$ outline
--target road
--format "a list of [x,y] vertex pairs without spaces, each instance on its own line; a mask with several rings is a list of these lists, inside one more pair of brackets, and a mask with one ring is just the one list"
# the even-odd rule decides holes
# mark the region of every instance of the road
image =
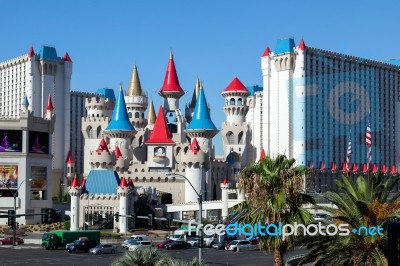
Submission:
[[[66,266],[80,266],[84,265],[97,266],[109,266],[116,259],[124,255],[125,250],[121,249],[115,254],[92,255],[87,253],[70,254],[65,250],[45,250],[36,245],[22,245],[14,248],[2,246],[0,249],[1,259],[0,265],[37,266],[49,265]],[[273,253],[264,253],[257,250],[241,252],[232,252],[207,248],[203,250],[203,256],[208,265],[241,266],[266,265],[273,265]],[[198,248],[192,248],[185,250],[161,250],[174,258],[191,259],[198,255]],[[289,253],[287,257],[304,253],[304,250],[296,250]]]

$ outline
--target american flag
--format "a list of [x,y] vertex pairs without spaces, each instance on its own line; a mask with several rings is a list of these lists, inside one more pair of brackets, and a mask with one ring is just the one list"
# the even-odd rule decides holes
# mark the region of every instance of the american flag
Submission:
[[368,148],[367,155],[367,159],[368,169],[371,162],[372,156],[372,137],[371,126],[370,119],[368,119],[368,122],[366,130],[366,144]]
[[348,140],[347,154],[346,159],[346,169],[348,173],[350,170],[351,155],[352,151],[351,134],[351,129],[350,132]]

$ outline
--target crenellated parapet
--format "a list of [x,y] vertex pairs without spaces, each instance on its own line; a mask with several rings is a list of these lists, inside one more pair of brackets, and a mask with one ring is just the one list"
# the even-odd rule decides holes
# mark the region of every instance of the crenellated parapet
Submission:
[[191,168],[207,168],[209,165],[209,153],[202,152],[201,148],[197,153],[193,153],[190,149],[186,152],[181,153],[180,160],[182,164],[186,167]]
[[71,197],[77,196],[78,198],[81,194],[81,187],[69,187],[69,191],[68,192]]

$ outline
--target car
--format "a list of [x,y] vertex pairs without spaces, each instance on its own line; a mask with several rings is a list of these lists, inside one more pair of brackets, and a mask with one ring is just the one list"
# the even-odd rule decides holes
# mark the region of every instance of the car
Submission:
[[98,244],[99,243],[95,240],[77,240],[72,243],[70,243],[66,245],[66,249],[69,253],[82,252],[89,252],[91,248],[96,247]]
[[191,246],[188,242],[181,240],[176,240],[171,243],[166,245],[165,247],[168,249],[186,249],[191,247]]
[[152,247],[152,243],[149,241],[136,241],[135,243],[128,245],[128,250],[130,251],[134,251],[138,249],[152,248],[150,247]]
[[138,240],[132,239],[128,239],[126,240],[122,243],[122,247],[126,249],[128,249],[128,246],[133,244],[137,242],[138,242]]
[[157,248],[165,248],[166,245],[171,243],[174,241],[170,239],[166,239],[168,240],[165,240],[162,242],[157,243],[155,246]]
[[[0,239],[0,245],[12,245],[13,243],[13,237],[5,237],[7,238]],[[24,240],[21,238],[16,237],[15,239],[15,243],[16,245],[20,245],[24,243]]]
[[109,253],[114,254],[116,251],[116,247],[114,245],[106,244],[99,244],[95,247],[90,249],[90,253],[93,254],[98,254],[96,255]]
[[214,249],[220,250],[224,250],[227,243],[228,244],[233,240],[227,239],[225,239],[219,242],[214,243],[212,246]]
[[256,245],[251,245],[251,242],[247,240],[234,240],[227,244],[226,243],[225,250],[233,251],[237,251],[237,252],[254,248],[255,246]]
[[190,244],[192,247],[196,247],[198,246],[199,238],[197,237],[191,237],[193,238],[189,238],[186,242]]
[[130,238],[130,239],[138,241],[143,241],[148,240],[147,236],[145,235],[132,235]]

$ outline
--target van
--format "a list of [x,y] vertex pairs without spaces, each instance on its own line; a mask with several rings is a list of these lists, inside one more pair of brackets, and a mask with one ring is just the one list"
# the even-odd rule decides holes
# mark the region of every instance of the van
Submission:
[[133,235],[129,238],[132,240],[143,241],[148,239],[146,235]]

